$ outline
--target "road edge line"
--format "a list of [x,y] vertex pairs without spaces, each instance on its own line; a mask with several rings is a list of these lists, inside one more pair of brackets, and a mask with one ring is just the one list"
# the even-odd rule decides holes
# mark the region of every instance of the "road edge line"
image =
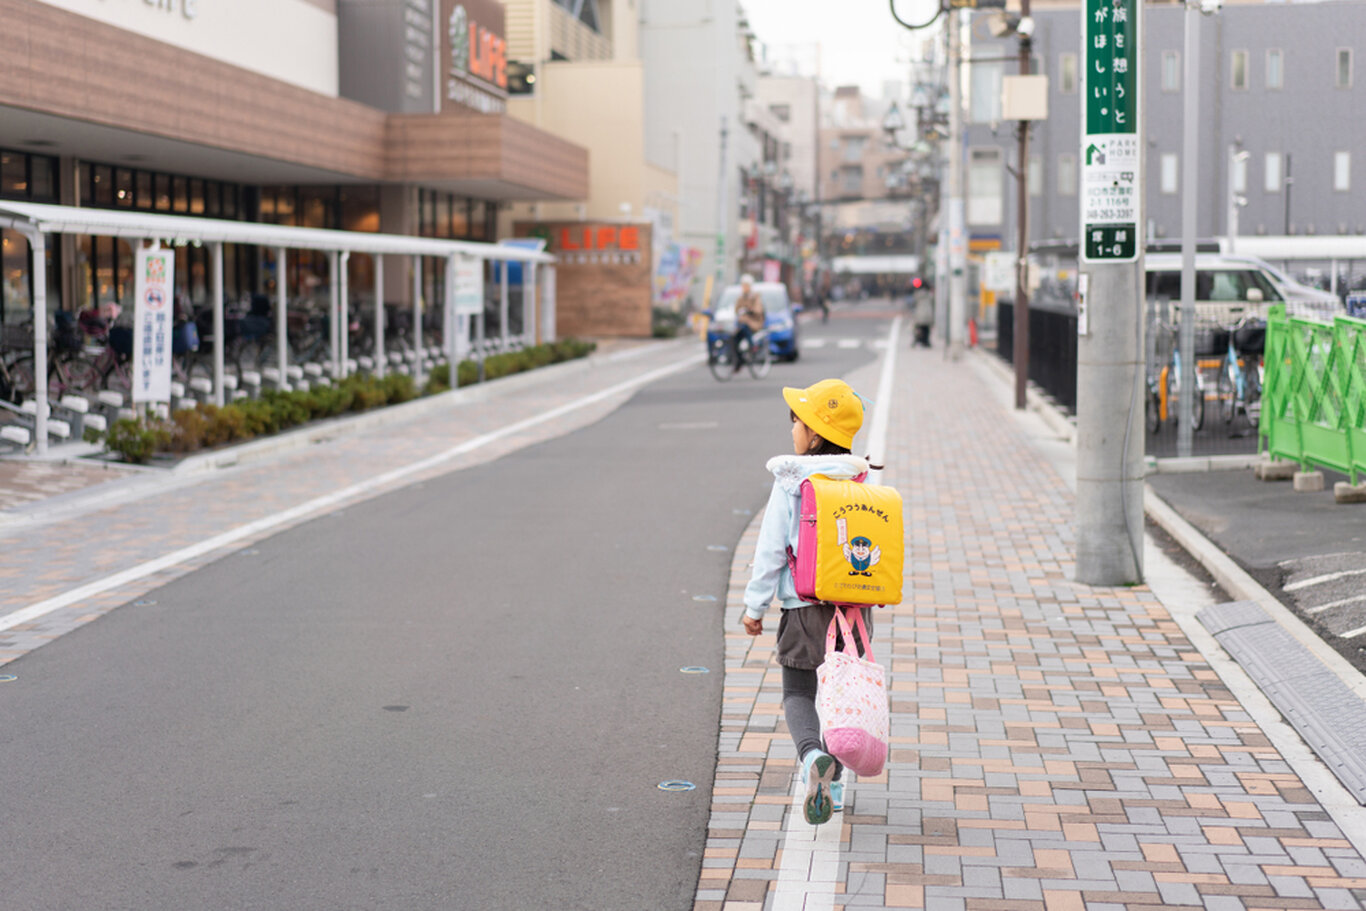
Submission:
[[672,364],[664,366],[596,392],[473,438],[434,455],[383,473],[254,521],[186,547],[17,610],[0,617],[0,633],[35,620],[85,599],[136,581],[260,533],[275,529],[307,516],[320,514],[330,507],[380,489],[517,433],[680,371],[700,361],[704,355],[696,353]]

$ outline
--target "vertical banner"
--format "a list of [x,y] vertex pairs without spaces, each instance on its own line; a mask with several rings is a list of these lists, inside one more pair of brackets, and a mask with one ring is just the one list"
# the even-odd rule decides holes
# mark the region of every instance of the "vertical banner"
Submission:
[[1084,262],[1135,262],[1139,252],[1139,190],[1140,146],[1139,119],[1141,115],[1138,41],[1141,34],[1142,3],[1137,0],[1088,0],[1082,5],[1083,19],[1084,61],[1082,87],[1081,188],[1082,258]]
[[484,261],[477,257],[461,254],[454,258],[454,274],[452,278],[454,312],[458,315],[477,316],[484,314],[485,297],[484,288]]
[[174,279],[174,250],[138,248],[135,253],[135,298],[133,364],[131,397],[133,402],[169,402],[171,381],[171,344]]

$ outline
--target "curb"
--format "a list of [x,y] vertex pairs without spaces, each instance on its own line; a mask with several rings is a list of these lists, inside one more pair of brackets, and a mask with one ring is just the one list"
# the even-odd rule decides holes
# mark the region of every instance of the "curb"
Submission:
[[358,415],[328,420],[266,438],[187,457],[167,471],[173,475],[188,475],[247,464],[345,435],[352,435],[464,404],[483,401],[496,392],[508,392],[549,382],[609,364],[641,357],[679,344],[679,340],[667,340],[604,355],[593,355],[449,391]]

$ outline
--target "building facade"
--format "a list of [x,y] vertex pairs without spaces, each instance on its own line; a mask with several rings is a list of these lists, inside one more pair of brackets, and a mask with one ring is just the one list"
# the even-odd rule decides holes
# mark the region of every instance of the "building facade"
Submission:
[[[513,200],[584,199],[589,189],[586,149],[506,116],[506,56],[502,5],[490,0],[0,0],[0,197],[331,228],[495,241],[498,211]],[[65,236],[51,247],[48,309],[129,300],[133,250],[125,241]],[[28,319],[32,306],[24,238],[5,232],[0,320]],[[227,293],[235,299],[265,290],[277,280],[273,250],[225,249]],[[325,299],[329,280],[322,257],[291,256],[286,277],[293,300]],[[187,247],[177,250],[177,289],[196,303],[208,299],[205,251]],[[386,272],[385,302],[406,303],[412,285],[398,262]],[[368,257],[352,257],[352,289],[370,289]],[[423,296],[435,300],[440,264],[434,263]]]
[[[1218,13],[1200,20],[1199,161],[1182,161],[1184,7],[1174,3],[1145,4],[1144,94],[1145,122],[1146,231],[1150,240],[1180,238],[1183,168],[1198,167],[1197,235],[1205,238],[1229,233],[1231,197],[1245,201],[1236,214],[1239,235],[1343,235],[1366,234],[1366,123],[1360,115],[1366,103],[1366,84],[1354,68],[1366,46],[1366,4],[1362,0],[1298,3],[1226,2]],[[1080,89],[1078,67],[1081,21],[1077,4],[1035,4],[1035,69],[1049,76],[1049,119],[1033,126],[1028,176],[1030,238],[1076,240],[1079,228]],[[973,64],[968,109],[966,190],[968,226],[974,237],[1002,237],[1007,248],[1013,247],[1017,186],[1005,167],[1015,165],[1015,124],[1000,122],[1000,75],[1018,71],[1014,62]],[[971,57],[989,60],[1016,54],[1014,42],[980,40],[986,29],[974,27]]]

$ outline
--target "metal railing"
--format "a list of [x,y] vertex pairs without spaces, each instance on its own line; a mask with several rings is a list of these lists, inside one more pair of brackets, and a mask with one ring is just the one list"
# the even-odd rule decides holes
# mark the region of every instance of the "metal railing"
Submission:
[[[1029,378],[1070,413],[1076,413],[1076,398],[1077,318],[1075,311],[1056,310],[1042,306],[1031,306],[1029,310]],[[1012,303],[1000,302],[997,306],[997,352],[1006,361],[1014,363],[1014,308]]]
[[1263,451],[1274,457],[1347,473],[1354,484],[1366,470],[1366,320],[1339,316],[1329,323],[1289,317],[1283,304],[1270,309],[1265,354],[1265,373],[1260,432]]

